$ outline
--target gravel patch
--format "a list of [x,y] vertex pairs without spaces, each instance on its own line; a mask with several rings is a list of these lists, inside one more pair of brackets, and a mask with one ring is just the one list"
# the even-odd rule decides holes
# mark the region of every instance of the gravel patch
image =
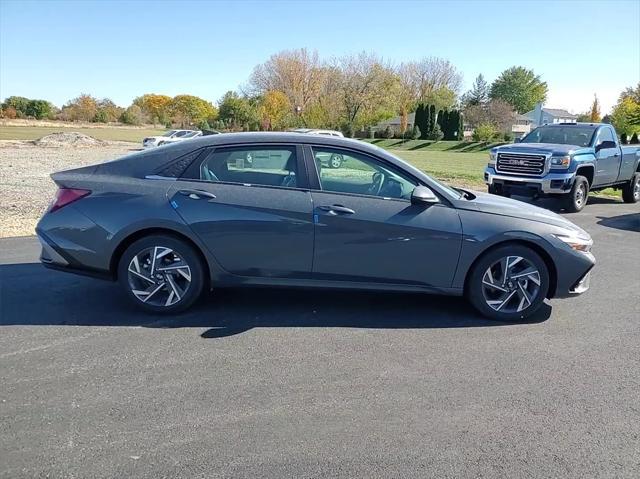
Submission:
[[[64,133],[65,137],[57,136],[44,142],[47,146],[31,141],[0,141],[0,237],[22,236],[34,234],[35,225],[46,209],[55,194],[56,186],[49,176],[53,172],[111,160],[130,153],[139,148],[135,143],[99,141],[85,135]],[[90,140],[82,139],[87,136]]]

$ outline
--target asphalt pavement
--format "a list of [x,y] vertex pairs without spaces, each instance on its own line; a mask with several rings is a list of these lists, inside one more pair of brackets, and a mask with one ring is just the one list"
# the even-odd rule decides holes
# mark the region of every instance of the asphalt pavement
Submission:
[[123,297],[116,284],[47,270],[37,263],[39,248],[34,237],[0,239],[0,477],[158,478],[163,477],[506,477],[640,477],[640,206],[595,198],[582,213],[568,216],[592,234],[597,262],[589,292],[575,299],[550,301],[537,317],[525,324],[503,324],[482,319],[461,299],[418,295],[270,289],[215,291],[190,312],[172,319],[141,314]]

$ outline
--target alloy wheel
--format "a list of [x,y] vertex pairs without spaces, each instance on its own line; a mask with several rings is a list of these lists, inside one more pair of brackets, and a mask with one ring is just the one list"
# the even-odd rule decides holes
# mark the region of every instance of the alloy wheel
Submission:
[[635,184],[634,183],[633,195],[636,200],[640,199],[640,177],[639,175],[636,179]]
[[482,290],[485,302],[493,310],[505,313],[511,313],[522,312],[534,303],[540,293],[541,281],[540,273],[532,262],[520,256],[506,256],[495,262],[485,271],[482,280]]
[[177,252],[170,248],[161,246],[154,246],[145,249],[134,256],[131,260],[128,267],[128,281],[130,289],[134,296],[142,302],[150,305],[168,307],[174,305],[183,298],[191,285],[192,278],[191,269],[187,262]]
[[344,158],[341,155],[333,154],[330,159],[331,167],[335,169],[340,167]]
[[582,184],[577,188],[575,196],[575,203],[578,208],[581,208],[585,200],[586,194],[586,188],[584,184]]

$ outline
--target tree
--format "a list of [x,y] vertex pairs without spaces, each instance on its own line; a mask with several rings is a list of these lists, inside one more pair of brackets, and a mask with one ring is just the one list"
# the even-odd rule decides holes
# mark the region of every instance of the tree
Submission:
[[431,104],[428,108],[428,112],[427,139],[430,139],[435,130],[437,125],[436,118],[436,112],[435,105]]
[[215,119],[217,116],[217,110],[211,103],[198,97],[190,95],[178,95],[173,98],[168,106],[168,111],[173,122],[183,127],[187,127],[201,123],[204,120]]
[[640,81],[636,87],[636,88],[631,87],[627,87],[621,94],[620,96],[620,100],[622,100],[628,98],[632,100],[637,103],[640,103]]
[[166,95],[155,94],[151,93],[152,94],[145,94],[134,99],[132,104],[139,106],[144,114],[145,114],[152,123],[159,123],[165,125],[170,121],[169,111],[172,100],[172,98]]
[[252,122],[255,122],[256,113],[248,99],[239,95],[233,91],[227,91],[219,103],[218,108],[218,115],[220,120],[224,121],[228,128],[235,130],[249,129]]
[[139,106],[135,105],[131,105],[125,110],[120,114],[119,120],[123,123],[131,125],[138,125],[142,124],[143,120],[143,114],[142,110]]
[[[426,57],[419,61],[406,63],[400,66],[404,73],[407,83],[413,92],[412,94],[415,101],[422,102],[433,102],[433,98],[429,96],[438,90],[445,88],[452,92],[454,97],[460,89],[462,82],[462,76],[455,67],[447,60],[435,57]],[[447,107],[452,105],[442,105],[443,108]]]
[[427,132],[428,128],[428,112],[426,107],[423,103],[419,103],[417,107],[415,114],[414,125],[418,127],[420,134],[419,139],[426,139]]
[[337,60],[334,66],[336,83],[335,87],[338,94],[342,122],[343,127],[348,127],[354,130],[368,124],[373,124],[392,116],[397,109],[397,105],[392,88],[396,79],[393,70],[387,66],[375,55],[363,52],[359,54],[346,56]]
[[482,124],[492,124],[497,131],[510,131],[516,117],[516,113],[510,104],[500,99],[492,99],[485,105],[472,105],[465,108],[464,115],[468,124],[475,128]]
[[113,122],[117,121],[124,111],[124,109],[119,107],[111,100],[107,98],[97,101],[96,104],[97,110],[95,115],[93,121],[98,122],[104,123]]
[[476,105],[482,105],[486,104],[489,100],[490,88],[488,84],[481,73],[476,78],[473,84],[471,89],[463,96],[462,101],[463,105],[467,106]]
[[260,119],[262,130],[280,130],[285,128],[288,120],[292,114],[292,107],[288,98],[283,92],[275,90],[269,90],[260,99],[258,108],[258,112]]
[[302,49],[283,51],[271,56],[268,61],[255,67],[249,81],[250,87],[255,94],[263,94],[269,91],[279,91],[285,94],[293,108],[299,107],[303,115],[307,107],[317,100],[323,90],[327,77],[327,71],[320,62],[317,51],[310,52],[304,48]]
[[640,132],[640,103],[634,101],[633,97],[624,95],[621,95],[620,99],[614,108],[610,116],[612,125],[615,127],[616,131],[620,134],[624,133],[631,137],[635,132]]
[[500,99],[505,101],[511,105],[515,109],[517,113],[525,113],[533,109],[537,103],[546,101],[548,88],[546,82],[542,82],[539,76],[532,71],[522,67],[512,67],[502,72],[491,86],[490,95],[491,99]]
[[599,123],[601,120],[600,111],[600,107],[598,99],[596,95],[594,93],[594,99],[591,108],[589,116],[589,121],[595,123]]
[[2,104],[2,109],[5,110],[12,109],[16,112],[16,116],[19,118],[27,116],[27,111],[29,104],[30,100],[28,98],[17,96],[9,96]]
[[67,120],[74,121],[82,121],[89,122],[94,121],[98,107],[98,102],[94,97],[88,94],[82,94],[77,97],[69,101],[62,109],[62,117]]
[[35,99],[33,100],[29,100],[25,112],[26,116],[35,118],[39,120],[53,117],[52,116],[54,111],[53,105],[49,102],[45,100],[39,100]]

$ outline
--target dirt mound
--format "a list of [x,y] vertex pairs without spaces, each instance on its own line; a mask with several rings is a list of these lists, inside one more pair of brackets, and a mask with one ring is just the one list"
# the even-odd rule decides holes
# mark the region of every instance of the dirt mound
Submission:
[[100,146],[103,142],[92,137],[78,132],[55,132],[57,133],[52,133],[34,141],[35,146],[50,147],[75,146]]

